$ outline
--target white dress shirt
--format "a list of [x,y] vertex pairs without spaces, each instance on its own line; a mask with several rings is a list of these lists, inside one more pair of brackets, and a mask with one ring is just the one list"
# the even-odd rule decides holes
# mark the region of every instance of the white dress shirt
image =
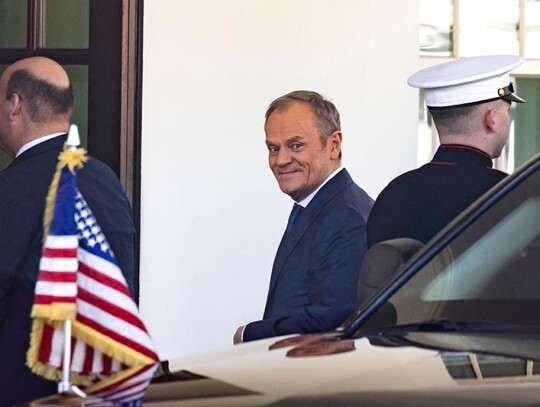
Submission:
[[34,146],[53,138],[63,134],[67,134],[64,132],[58,132],[60,133],[56,133],[40,137],[33,140],[23,145],[19,150],[16,155],[16,157],[17,157],[26,151]]

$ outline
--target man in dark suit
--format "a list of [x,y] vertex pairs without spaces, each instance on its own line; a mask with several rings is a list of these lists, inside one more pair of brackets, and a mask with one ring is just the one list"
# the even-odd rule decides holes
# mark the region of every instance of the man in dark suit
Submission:
[[360,187],[356,185],[341,164],[341,149],[342,137],[339,114],[334,105],[317,93],[308,91],[295,91],[273,101],[266,112],[265,132],[270,166],[282,191],[290,196],[295,202],[288,226],[279,246],[274,263],[263,319],[238,328],[233,339],[234,343],[287,334],[321,332],[333,330],[357,308],[357,284],[361,264],[366,248],[366,223],[373,201]]
[[[8,168],[0,172],[0,384],[0,406],[8,406],[55,393],[57,389],[57,384],[33,374],[26,365],[26,353],[28,349],[31,329],[30,315],[42,248],[45,199],[56,167],[58,156],[65,142],[73,105],[73,92],[68,76],[61,66],[48,58],[34,57],[19,61],[7,68],[0,79],[0,147],[14,159]],[[79,172],[78,186],[107,238],[130,287],[133,288],[134,266],[133,237],[134,229],[129,203],[116,176],[108,166],[90,157],[84,168]]]
[[523,103],[523,99],[514,94],[513,86],[510,82],[509,71],[521,64],[522,60],[519,56],[505,55],[486,56],[463,58],[421,70],[409,78],[409,85],[424,89],[425,100],[438,132],[441,144],[431,162],[415,170],[403,174],[392,181],[378,196],[368,221],[368,243],[369,247],[381,241],[404,237],[413,238],[425,243],[469,205],[508,174],[493,168],[492,158],[499,157],[509,135],[510,123],[509,110],[512,102]]

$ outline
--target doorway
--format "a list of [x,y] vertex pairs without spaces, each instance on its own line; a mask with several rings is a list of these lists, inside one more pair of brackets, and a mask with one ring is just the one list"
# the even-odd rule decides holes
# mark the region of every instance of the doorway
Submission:
[[[143,0],[0,0],[0,73],[10,64],[20,59],[32,56],[44,56],[55,60],[65,68],[73,85],[75,96],[74,112],[72,122],[78,126],[83,146],[87,148],[89,154],[109,165],[118,176],[132,205],[137,232],[136,239],[136,276],[134,297],[138,298],[139,207],[140,195],[140,112],[142,63],[141,58]],[[7,167],[12,159],[0,152],[0,169]]]

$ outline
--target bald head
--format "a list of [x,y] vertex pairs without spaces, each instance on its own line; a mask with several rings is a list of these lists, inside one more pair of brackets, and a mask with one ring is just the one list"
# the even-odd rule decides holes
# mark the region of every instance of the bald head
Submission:
[[42,57],[33,57],[18,61],[8,67],[0,78],[0,148],[13,157],[25,143],[49,134],[68,131],[74,101],[73,90],[68,75],[60,65],[51,59]]
[[19,70],[26,70],[37,79],[39,79],[53,86],[65,89],[70,86],[69,78],[62,66],[53,60],[45,57],[31,57],[15,62],[9,67],[5,71],[8,75],[12,72]]
[[1,79],[5,84],[5,97],[8,101],[12,99],[14,95],[18,95],[25,107],[30,120],[35,123],[54,123],[58,121],[69,121],[73,105],[73,93],[69,78],[62,66],[49,58],[41,57],[30,57],[16,62],[6,69]]

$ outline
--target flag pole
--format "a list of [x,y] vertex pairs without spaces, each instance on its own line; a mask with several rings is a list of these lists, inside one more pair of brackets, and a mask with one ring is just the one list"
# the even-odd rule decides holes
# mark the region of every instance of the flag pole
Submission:
[[69,378],[70,378],[71,354],[71,320],[67,319],[64,323],[64,348],[63,369],[63,373],[62,380],[59,384],[58,389],[58,393],[69,392],[71,385]]
[[[87,395],[75,385],[71,383],[70,378],[71,356],[71,334],[72,322],[69,318],[64,321],[64,352],[63,359],[62,380],[58,384],[58,393],[71,392],[84,399]],[[71,124],[69,130],[65,148],[71,150],[76,150],[80,144],[80,139],[77,126],[73,124]]]

